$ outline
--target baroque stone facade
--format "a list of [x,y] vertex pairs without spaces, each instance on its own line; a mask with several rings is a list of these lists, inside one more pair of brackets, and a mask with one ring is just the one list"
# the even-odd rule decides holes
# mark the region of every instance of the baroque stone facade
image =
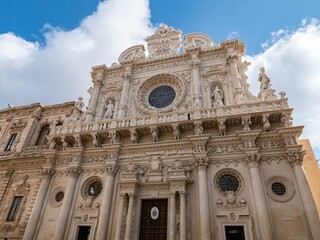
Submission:
[[265,69],[261,67],[259,77],[260,91],[257,97],[250,92],[245,72],[250,63],[241,60],[246,48],[240,40],[230,40],[215,44],[206,34],[194,33],[183,36],[181,32],[163,24],[147,41],[148,56],[144,45],[134,46],[124,51],[111,67],[100,65],[92,68],[92,87],[88,90],[90,98],[86,112],[82,98],[77,101],[45,107],[38,103],[26,106],[9,108],[0,111],[0,239],[79,239],[117,240],[158,239],[162,240],[257,239],[320,239],[319,215],[303,168],[304,150],[297,141],[302,131],[302,126],[292,126],[291,110],[283,91],[277,97]]

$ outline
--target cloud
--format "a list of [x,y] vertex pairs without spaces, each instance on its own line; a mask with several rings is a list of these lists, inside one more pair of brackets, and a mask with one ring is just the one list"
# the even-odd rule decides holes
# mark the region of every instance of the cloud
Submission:
[[318,20],[314,19],[308,21],[304,19],[300,28],[291,31],[281,29],[271,34],[271,39],[266,46],[268,46],[263,53],[253,56],[246,56],[245,58],[252,63],[248,70],[249,81],[251,82],[253,92],[257,94],[259,85],[257,81],[260,66],[265,66],[266,72],[270,78],[274,88],[278,91],[286,91],[290,107],[294,108],[293,119],[294,117],[294,125],[305,125],[304,131],[301,137],[310,139],[315,151],[317,158],[320,158],[320,94],[320,39],[320,25]]
[[92,66],[103,64],[110,66],[118,57],[122,51],[133,45],[142,43],[146,37],[152,33],[148,0],[109,0],[98,3],[97,11],[85,18],[77,28],[68,31],[52,26],[48,23],[44,24],[44,30],[45,44],[41,46],[38,42],[29,42],[13,33],[0,34],[0,109],[5,108],[9,103],[15,106],[29,104],[35,102],[41,102],[47,105],[76,100],[78,96],[84,96],[85,100],[89,97],[86,93],[91,84],[90,70]]

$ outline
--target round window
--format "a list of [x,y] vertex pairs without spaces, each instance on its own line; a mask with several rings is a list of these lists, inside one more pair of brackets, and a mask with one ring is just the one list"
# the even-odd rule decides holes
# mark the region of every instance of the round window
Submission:
[[227,174],[220,177],[218,182],[220,190],[223,192],[229,191],[233,191],[236,192],[238,190],[239,186],[239,182],[236,177],[235,177],[231,175]]
[[271,186],[273,193],[274,193],[279,196],[281,196],[285,194],[286,193],[286,189],[284,185],[282,183],[278,182],[274,182],[274,184],[273,182]]
[[54,188],[50,194],[49,199],[49,204],[53,207],[57,207],[61,205],[63,201],[65,192],[65,189],[62,187],[58,187]]
[[286,178],[276,176],[269,179],[267,183],[267,193],[269,197],[276,201],[280,202],[284,202],[288,201],[293,197],[295,190],[293,185],[291,181],[290,181]]
[[55,201],[57,202],[61,202],[63,200],[64,196],[64,192],[62,191],[60,191],[56,193],[55,197]]
[[163,108],[171,104],[174,100],[176,96],[176,92],[175,91],[172,87],[166,85],[164,86],[160,86],[151,91],[148,98],[149,103],[152,107],[159,108]]
[[227,192],[231,191],[235,193],[239,193],[243,188],[243,184],[242,183],[243,181],[240,176],[237,172],[231,169],[225,169],[223,170],[222,170],[216,175],[215,180],[215,186],[219,192],[223,194],[224,196]]
[[103,185],[100,178],[96,177],[92,177],[94,178],[91,178],[85,182],[83,187],[82,192],[84,198],[94,198],[98,197],[101,193],[103,186]]
[[96,181],[94,182],[89,186],[87,194],[88,194],[88,196],[92,197],[96,197],[100,195],[102,188],[102,183],[100,181]]

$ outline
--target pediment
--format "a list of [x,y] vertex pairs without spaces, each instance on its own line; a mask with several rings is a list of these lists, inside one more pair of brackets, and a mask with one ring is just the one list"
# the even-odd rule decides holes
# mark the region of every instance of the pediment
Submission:
[[119,57],[118,60],[120,63],[125,62],[131,61],[142,60],[146,59],[145,51],[145,47],[142,45],[137,45],[129,48],[122,52]]
[[185,35],[184,38],[184,47],[186,50],[192,48],[196,48],[200,47],[201,49],[205,49],[209,48],[213,46],[213,42],[211,38],[207,35],[202,33],[190,33],[192,34]]

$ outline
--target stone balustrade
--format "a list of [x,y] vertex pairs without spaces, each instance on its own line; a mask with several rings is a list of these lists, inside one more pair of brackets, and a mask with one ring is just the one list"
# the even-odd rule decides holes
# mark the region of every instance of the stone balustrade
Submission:
[[104,119],[87,123],[86,122],[53,127],[50,132],[50,136],[65,134],[82,133],[96,131],[110,130],[114,129],[136,127],[143,126],[166,123],[176,123],[191,120],[204,120],[224,117],[225,118],[231,117],[235,115],[239,116],[251,114],[251,113],[257,115],[257,112],[264,113],[281,112],[284,110],[289,110],[287,102],[287,99],[280,99],[271,101],[263,102],[248,103],[237,105],[216,107],[203,109],[188,110],[181,112],[175,112],[155,114],[141,117],[135,117],[119,119]]

